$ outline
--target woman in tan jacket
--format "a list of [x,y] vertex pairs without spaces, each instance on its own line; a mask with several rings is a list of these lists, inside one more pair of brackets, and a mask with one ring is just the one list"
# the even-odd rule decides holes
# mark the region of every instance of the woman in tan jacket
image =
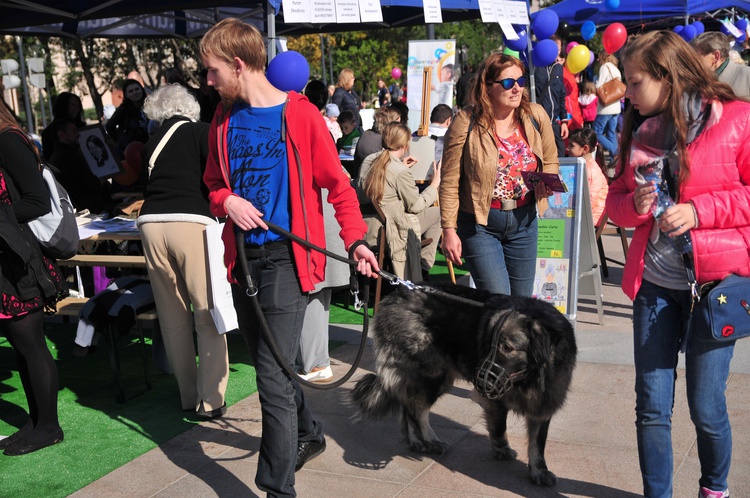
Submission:
[[456,116],[446,135],[439,194],[443,235],[442,249],[447,259],[460,266],[463,256],[478,288],[496,293],[531,296],[537,255],[537,205],[541,214],[547,206],[547,197],[552,193],[542,182],[535,188],[525,185],[520,174],[523,169],[558,173],[559,165],[554,136],[549,118],[541,106],[530,103],[528,93],[524,88],[526,80],[524,66],[517,58],[502,54],[493,54],[482,63],[470,95],[471,105]]
[[[385,126],[382,135],[382,142],[384,150],[378,154],[371,154],[363,163],[360,180],[360,188],[368,199],[384,214],[389,253],[394,266],[394,272],[400,277],[420,282],[434,264],[440,230],[440,215],[439,208],[433,205],[437,197],[437,190],[440,184],[440,168],[436,164],[431,184],[420,194],[408,165],[402,161],[407,154],[411,139],[411,132],[407,126],[396,121]],[[416,254],[420,246],[420,239],[432,239],[432,242],[422,247],[420,256]]]

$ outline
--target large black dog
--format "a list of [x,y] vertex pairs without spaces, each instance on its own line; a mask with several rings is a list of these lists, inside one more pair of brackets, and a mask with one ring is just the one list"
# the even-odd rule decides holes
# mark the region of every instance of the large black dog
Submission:
[[526,418],[528,430],[528,464],[532,481],[538,485],[553,486],[558,478],[547,469],[544,452],[551,417],[564,404],[569,388],[577,354],[574,331],[569,321],[550,304],[536,299],[493,294],[461,286],[446,285],[413,290],[402,288],[392,293],[381,302],[371,328],[376,356],[376,374],[368,374],[358,381],[351,395],[360,419],[364,416],[380,417],[399,410],[403,432],[411,450],[424,453],[443,453],[449,446],[437,438],[429,423],[429,411],[436,400],[451,388],[456,377],[472,381],[481,395],[476,397],[483,407],[495,458],[513,460],[517,454],[510,446],[506,434],[507,415],[511,410]]

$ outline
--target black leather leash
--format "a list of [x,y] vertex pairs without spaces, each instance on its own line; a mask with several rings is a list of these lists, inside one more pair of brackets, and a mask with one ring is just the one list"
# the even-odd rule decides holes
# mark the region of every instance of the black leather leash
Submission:
[[[359,298],[358,276],[352,275],[350,282],[355,300],[355,310],[363,309],[363,329],[358,353],[348,372],[339,380],[329,383],[322,384],[311,382],[301,378],[289,365],[281,353],[268,325],[257,297],[258,290],[255,285],[250,274],[245,250],[244,237],[240,233],[236,237],[237,249],[246,281],[246,295],[251,298],[255,312],[258,316],[262,332],[276,361],[288,375],[298,381],[301,385],[315,389],[324,390],[337,388],[349,380],[358,367],[364,352],[369,328],[369,313],[368,309],[369,293],[369,279],[363,279],[362,299]],[[376,273],[393,285],[402,285],[411,290],[418,290],[454,300],[476,307],[484,307],[483,303],[444,292],[429,286],[417,285],[410,281],[401,279],[394,274],[381,269]],[[304,246],[322,253],[353,268],[357,266],[357,262],[352,259],[346,258],[318,246],[268,221],[264,221],[270,230]]]

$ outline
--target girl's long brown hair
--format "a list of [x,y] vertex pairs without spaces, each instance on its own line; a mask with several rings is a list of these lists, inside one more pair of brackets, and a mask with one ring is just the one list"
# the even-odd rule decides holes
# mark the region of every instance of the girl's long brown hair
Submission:
[[[510,55],[495,53],[486,58],[481,64],[478,70],[474,85],[470,93],[470,104],[473,109],[474,118],[482,126],[491,130],[494,122],[494,107],[489,95],[489,88],[495,80],[499,78],[501,72],[510,67],[517,67],[525,74],[527,70],[520,60]],[[520,124],[522,113],[530,113],[530,99],[528,91],[523,91],[520,105],[515,112],[516,119]]]
[[4,103],[0,102],[0,133],[4,132],[10,129],[15,129],[25,134],[19,125],[16,119]]
[[411,133],[409,129],[406,125],[396,122],[391,122],[385,126],[382,132],[382,141],[383,149],[380,154],[373,163],[365,181],[364,186],[365,193],[372,202],[377,205],[381,201],[384,192],[386,172],[391,159],[389,151],[395,151],[408,144],[411,138]]
[[[629,66],[631,73],[634,68],[644,72],[653,78],[669,84],[669,91],[664,111],[668,120],[674,124],[680,169],[678,180],[683,183],[690,175],[687,148],[687,123],[683,115],[683,96],[698,94],[705,100],[716,100],[722,102],[738,100],[731,86],[718,80],[714,74],[706,68],[695,50],[677,34],[671,31],[653,31],[631,38],[626,45],[621,56],[623,64]],[[621,175],[629,161],[630,152],[635,122],[635,110],[630,106],[624,116],[616,177]]]

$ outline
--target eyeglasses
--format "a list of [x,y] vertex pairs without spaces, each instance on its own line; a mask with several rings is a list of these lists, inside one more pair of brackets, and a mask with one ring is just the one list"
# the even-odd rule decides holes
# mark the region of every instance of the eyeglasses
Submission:
[[509,78],[498,80],[493,81],[490,83],[501,85],[503,89],[508,90],[512,89],[516,83],[522,88],[525,87],[526,77],[522,76],[517,79]]

